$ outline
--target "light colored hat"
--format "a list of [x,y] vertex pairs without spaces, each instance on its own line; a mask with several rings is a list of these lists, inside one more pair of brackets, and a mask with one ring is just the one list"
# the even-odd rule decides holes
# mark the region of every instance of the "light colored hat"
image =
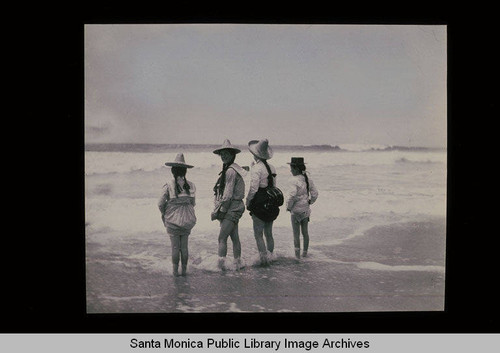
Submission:
[[193,166],[191,165],[186,164],[185,161],[183,153],[178,153],[176,157],[175,158],[174,162],[166,162],[165,165],[167,166],[174,167],[193,168]]
[[225,141],[224,139],[223,145],[219,148],[216,149],[212,152],[215,154],[220,154],[221,151],[226,149],[233,150],[235,154],[240,153],[241,151],[241,150],[231,145],[231,143],[227,138]]
[[248,147],[251,153],[257,157],[263,159],[268,160],[266,159],[271,159],[273,155],[273,151],[271,147],[269,146],[269,142],[266,138],[262,140],[253,140],[248,143]]

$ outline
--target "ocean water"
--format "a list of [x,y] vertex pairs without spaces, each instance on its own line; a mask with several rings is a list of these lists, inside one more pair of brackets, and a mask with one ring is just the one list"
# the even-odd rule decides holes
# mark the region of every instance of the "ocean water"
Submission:
[[[244,270],[236,272],[232,266],[232,245],[228,242],[228,271],[223,274],[217,268],[217,242],[219,224],[210,220],[213,198],[212,189],[222,165],[220,158],[211,151],[218,146],[169,145],[96,145],[85,147],[85,219],[86,223],[88,310],[92,312],[249,311],[336,311],[379,310],[423,310],[416,301],[382,302],[371,307],[356,306],[352,295],[340,295],[344,300],[340,307],[335,306],[341,299],[323,299],[304,304],[291,300],[272,301],[267,306],[241,296],[241,281],[250,280],[256,283],[251,289],[274,294],[273,298],[293,298],[284,283],[307,277],[312,269],[318,272],[318,282],[308,283],[309,287],[329,291],[321,282],[337,276],[360,276],[366,272],[377,274],[378,282],[389,283],[385,276],[399,275],[398,283],[409,281],[405,291],[423,284],[433,284],[431,296],[438,299],[430,310],[440,310],[444,293],[436,283],[444,280],[447,154],[445,150],[434,149],[352,145],[340,146],[278,146],[270,163],[277,168],[277,186],[286,191],[290,174],[288,163],[291,157],[304,157],[307,168],[319,191],[319,198],[312,207],[309,257],[297,264],[294,259],[290,215],[283,209],[274,224],[275,251],[272,269],[259,267],[257,250],[252,231],[252,220],[246,211],[239,224]],[[162,187],[171,176],[170,169],[163,164],[173,160],[178,152],[183,152],[187,163],[194,165],[186,175],[197,187],[196,212],[198,221],[191,234],[189,244],[190,258],[187,278],[173,279],[171,275],[170,243],[156,206]],[[252,156],[244,147],[235,161],[242,166],[251,164]],[[383,299],[390,295],[398,295],[395,288],[387,293],[377,286],[376,291]],[[367,233],[390,226],[386,234],[380,231],[367,242]],[[130,281],[137,276],[145,281],[143,287],[135,287]],[[437,252],[431,248],[417,251],[423,243],[431,243],[441,250]],[[209,283],[218,283],[219,288],[229,284],[229,289],[221,293]],[[210,289],[215,293],[209,298],[200,294]],[[168,284],[173,281],[177,284],[174,292]],[[394,248],[390,254],[385,253],[388,246]],[[143,293],[144,287],[150,288],[147,296]],[[197,284],[208,288],[192,289]],[[412,234],[420,234],[421,243]]]

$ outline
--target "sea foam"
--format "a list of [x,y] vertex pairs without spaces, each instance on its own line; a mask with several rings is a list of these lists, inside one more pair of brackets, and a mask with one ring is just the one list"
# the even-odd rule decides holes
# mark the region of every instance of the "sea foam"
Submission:
[[[387,165],[404,162],[411,163],[446,163],[447,153],[443,151],[433,151],[429,152],[392,150],[394,151],[341,152],[307,151],[299,151],[295,152],[289,151],[275,152],[273,157],[269,162],[277,168],[289,168],[288,163],[292,157],[303,156],[309,169],[314,169],[327,167],[357,165],[364,166]],[[174,160],[177,153],[183,150],[172,152],[160,153],[116,152],[103,152],[89,151],[85,152],[85,175],[113,173],[130,173],[140,171],[148,172],[161,170],[166,162]],[[219,157],[208,150],[207,152],[184,153],[186,161],[197,169],[217,169],[222,165]],[[249,151],[242,151],[237,157],[236,162],[242,166],[250,166],[253,162],[253,157]]]

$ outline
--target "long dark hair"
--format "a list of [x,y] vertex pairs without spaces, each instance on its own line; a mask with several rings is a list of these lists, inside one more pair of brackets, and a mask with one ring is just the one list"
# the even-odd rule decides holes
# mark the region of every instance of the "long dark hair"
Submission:
[[[274,186],[274,181],[273,177],[277,176],[275,175],[277,174],[273,173],[269,175],[268,176],[268,185],[270,186]],[[271,172],[271,170],[268,164],[266,159],[259,158],[266,167],[267,171],[268,170],[270,174]]]
[[[187,171],[187,168],[183,167],[178,167],[172,166],[171,171],[174,177],[175,183],[174,189],[176,198],[183,190],[184,189],[189,195],[190,193],[190,187],[188,182],[185,176]],[[177,177],[181,177],[184,178],[184,183],[183,187],[180,186],[177,181]]]
[[231,151],[232,156],[231,160],[227,163],[223,163],[223,167],[221,172],[219,173],[219,177],[213,189],[215,197],[219,192],[219,195],[222,195],[224,191],[226,178],[226,172],[230,166],[234,163],[237,154]]

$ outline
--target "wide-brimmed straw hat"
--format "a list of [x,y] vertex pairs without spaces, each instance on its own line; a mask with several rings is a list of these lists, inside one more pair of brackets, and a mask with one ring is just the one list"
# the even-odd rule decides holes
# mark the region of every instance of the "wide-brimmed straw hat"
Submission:
[[221,154],[219,153],[223,150],[231,150],[236,154],[241,152],[241,150],[233,146],[229,140],[228,139],[224,140],[224,141],[222,146],[218,148],[213,151],[214,154]]
[[305,165],[303,157],[291,157],[291,162],[287,162],[287,164],[294,165]]
[[266,159],[271,159],[273,155],[273,151],[271,147],[269,146],[269,142],[266,138],[261,140],[252,140],[248,143],[248,147],[251,153],[257,157],[263,159],[268,160]]
[[176,157],[175,158],[174,162],[166,162],[165,165],[167,166],[174,167],[193,168],[193,166],[185,163],[185,159],[183,153],[178,153]]

